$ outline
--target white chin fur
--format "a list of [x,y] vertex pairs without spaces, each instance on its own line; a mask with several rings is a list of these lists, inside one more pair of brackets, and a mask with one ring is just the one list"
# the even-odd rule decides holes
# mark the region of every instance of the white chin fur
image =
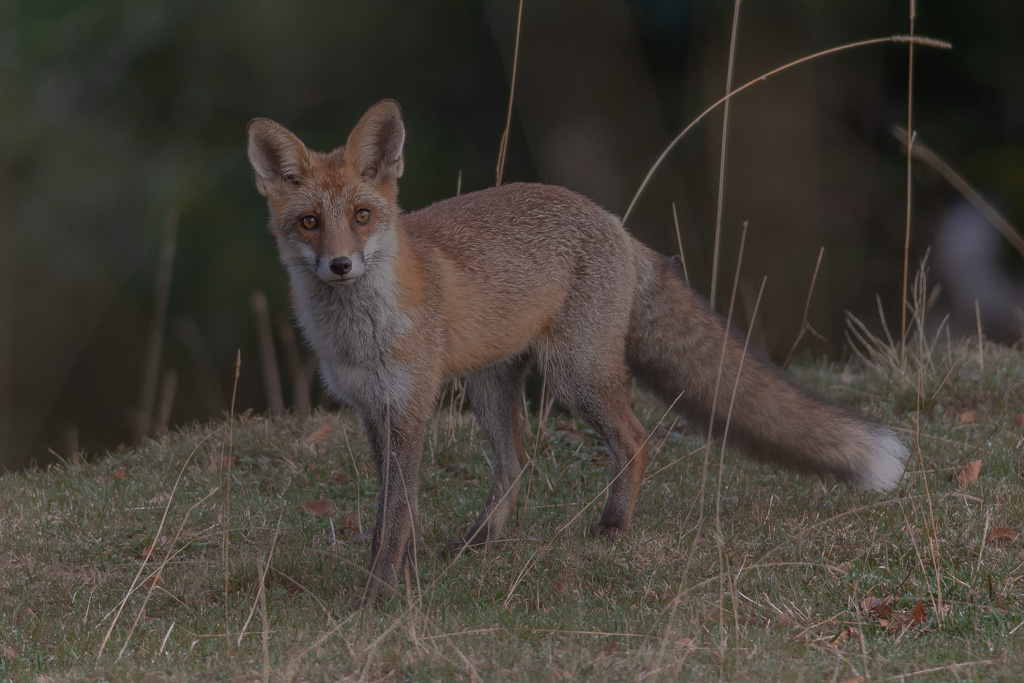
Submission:
[[881,428],[873,435],[867,467],[857,482],[858,487],[878,491],[887,491],[893,489],[899,482],[903,475],[905,464],[909,454],[905,446],[887,429]]

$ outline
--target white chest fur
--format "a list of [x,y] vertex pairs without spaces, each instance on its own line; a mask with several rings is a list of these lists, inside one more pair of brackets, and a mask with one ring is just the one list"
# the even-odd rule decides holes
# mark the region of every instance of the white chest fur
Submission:
[[322,375],[328,389],[334,397],[362,411],[381,414],[388,410],[404,412],[409,398],[411,380],[409,370],[402,365],[389,360],[390,352],[409,330],[409,320],[397,308],[392,279],[381,277],[381,273],[369,272],[346,286],[336,287],[323,282],[307,269],[296,268],[289,271],[298,321],[308,341],[318,355]]

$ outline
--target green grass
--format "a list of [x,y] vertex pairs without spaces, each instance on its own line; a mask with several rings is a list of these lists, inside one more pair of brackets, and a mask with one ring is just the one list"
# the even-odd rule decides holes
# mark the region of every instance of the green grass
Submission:
[[[270,419],[256,416],[192,427],[95,461],[0,478],[0,678],[49,680],[340,679],[638,680],[852,680],[1019,680],[1024,673],[1024,542],[985,543],[985,533],[1002,526],[1024,533],[1024,428],[1013,421],[1024,409],[1024,366],[1020,352],[987,347],[982,371],[975,346],[966,351],[938,349],[903,373],[874,369],[846,370],[804,362],[794,372],[803,381],[892,425],[915,450],[905,480],[894,494],[869,494],[763,467],[727,451],[718,482],[720,451],[711,449],[702,496],[703,441],[685,426],[659,426],[651,443],[664,445],[652,459],[630,535],[612,543],[585,534],[598,515],[611,468],[595,435],[565,415],[549,419],[538,442],[533,420],[526,448],[536,454],[506,539],[491,551],[450,559],[437,551],[471,524],[489,485],[490,473],[472,418],[443,409],[427,446],[422,487],[423,546],[414,586],[380,607],[350,614],[348,606],[362,585],[370,544],[356,539],[355,516],[372,519],[376,483],[361,430],[350,414]],[[979,479],[962,488],[954,476],[969,460],[983,460]],[[653,430],[664,409],[637,396],[637,412]],[[892,613],[862,609],[864,598],[894,594]],[[314,499],[331,501],[333,512],[315,516],[301,507]],[[326,440],[310,444],[306,438],[326,421],[332,426]],[[921,623],[910,622],[917,601],[926,612]],[[157,547],[151,560],[142,562],[147,546]]]

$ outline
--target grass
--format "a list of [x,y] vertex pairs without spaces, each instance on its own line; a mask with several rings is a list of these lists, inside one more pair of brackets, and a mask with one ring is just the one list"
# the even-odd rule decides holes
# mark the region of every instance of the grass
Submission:
[[[969,349],[937,347],[919,359],[920,381],[859,362],[841,369],[803,360],[793,368],[799,379],[892,425],[915,450],[904,481],[893,494],[870,494],[773,470],[728,453],[719,490],[716,467],[708,468],[704,511],[696,508],[704,463],[703,441],[683,425],[658,424],[663,408],[637,395],[636,407],[657,445],[630,535],[614,543],[587,536],[611,470],[595,434],[566,415],[553,415],[540,430],[532,420],[526,450],[536,453],[505,541],[489,552],[449,558],[436,551],[470,525],[490,483],[483,442],[470,417],[444,408],[427,443],[421,500],[424,523],[419,577],[382,607],[351,614],[347,606],[361,586],[370,548],[357,527],[373,517],[375,478],[361,431],[351,414],[236,418],[233,423],[201,424],[99,459],[0,478],[0,677],[37,680],[398,679],[802,680],[1019,680],[1024,671],[1024,542],[984,542],[994,528],[1024,531],[1024,427],[1014,422],[1024,410],[1024,367],[1020,352],[985,345],[983,370],[975,341]],[[983,464],[977,480],[961,487],[955,473],[978,458]],[[719,495],[722,536],[713,520]],[[329,501],[328,514],[321,512],[311,501]]]

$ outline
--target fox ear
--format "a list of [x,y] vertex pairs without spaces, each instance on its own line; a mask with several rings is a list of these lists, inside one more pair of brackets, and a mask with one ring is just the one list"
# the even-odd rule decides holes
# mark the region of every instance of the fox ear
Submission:
[[396,180],[402,176],[404,166],[403,151],[405,132],[400,106],[395,100],[386,99],[370,107],[364,114],[351,132],[345,147],[345,157],[354,167],[361,176],[381,183]]
[[248,142],[248,156],[256,174],[256,183],[260,193],[266,196],[276,185],[283,183],[298,185],[310,167],[310,156],[306,147],[295,135],[279,124],[269,119],[258,118],[251,121],[247,126]]

